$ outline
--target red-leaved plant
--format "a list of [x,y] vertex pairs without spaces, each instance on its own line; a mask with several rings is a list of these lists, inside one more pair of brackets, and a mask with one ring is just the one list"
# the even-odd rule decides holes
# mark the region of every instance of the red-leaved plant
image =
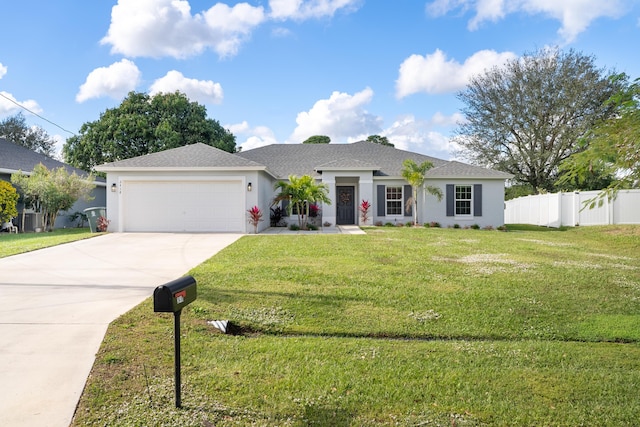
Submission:
[[371,203],[366,200],[362,200],[361,205],[360,203],[359,209],[361,216],[361,221],[362,225],[365,225],[369,219],[369,211],[371,207]]
[[249,223],[254,226],[254,234],[257,234],[257,227],[259,223],[263,220],[263,214],[261,210],[256,206],[253,207],[247,211],[249,214]]
[[314,218],[315,218],[319,215],[320,211],[320,209],[317,204],[310,204],[309,207],[309,217]]
[[111,221],[106,218],[107,217],[101,216],[97,219],[96,225],[97,231],[100,232],[106,232],[108,228],[110,222]]

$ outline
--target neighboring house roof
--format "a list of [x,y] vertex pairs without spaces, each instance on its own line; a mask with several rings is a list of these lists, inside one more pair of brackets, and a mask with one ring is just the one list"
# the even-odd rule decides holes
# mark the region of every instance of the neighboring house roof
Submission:
[[[4,138],[0,138],[0,173],[11,174],[20,171],[26,174],[31,173],[37,164],[42,164],[49,169],[57,169],[61,167],[65,168],[69,174],[74,173],[84,177],[89,176],[87,172],[64,163],[20,145],[14,143]],[[95,181],[102,182],[106,181],[102,178],[98,177]]]
[[361,141],[356,143],[346,144],[275,144],[236,153],[241,157],[264,165],[280,179],[287,179],[289,175],[310,175],[318,178],[323,170],[360,170],[364,168],[374,170],[374,176],[384,176],[397,177],[401,175],[404,160],[411,158],[418,164],[428,160],[435,166],[426,173],[427,178],[468,178],[507,179],[512,176],[506,173],[458,162],[448,161],[375,143]]
[[97,167],[96,170],[104,172],[115,171],[138,170],[142,168],[149,170],[190,169],[223,170],[235,169],[266,170],[265,166],[219,149],[202,143],[197,143],[137,157],[104,164]]

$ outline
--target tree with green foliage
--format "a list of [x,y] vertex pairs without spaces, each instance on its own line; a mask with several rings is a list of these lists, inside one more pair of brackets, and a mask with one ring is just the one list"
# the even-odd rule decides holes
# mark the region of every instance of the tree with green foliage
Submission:
[[30,175],[20,172],[12,174],[11,181],[17,186],[25,201],[25,205],[30,205],[37,211],[41,211],[43,215],[43,226],[45,230],[53,228],[59,211],[64,210],[69,210],[78,199],[91,200],[90,192],[95,188],[93,176],[81,177],[74,173],[69,174],[64,167],[50,170],[40,163],[34,169]]
[[610,118],[616,109],[605,102],[623,86],[623,81],[611,80],[606,71],[596,68],[595,59],[572,50],[566,51],[544,49],[509,61],[503,67],[495,67],[471,78],[467,88],[457,95],[465,106],[462,110],[467,120],[458,126],[456,141],[462,148],[461,155],[472,163],[493,168],[513,174],[515,183],[527,183],[537,192],[541,190],[553,191],[559,173],[558,168],[561,162],[585,148],[578,143],[598,121]]
[[104,163],[116,161],[197,143],[204,143],[228,152],[236,152],[235,136],[220,125],[218,121],[208,118],[205,107],[189,100],[186,95],[179,92],[151,96],[144,93],[131,92],[118,107],[107,110],[101,114],[99,120],[82,124],[79,135],[68,138],[63,148],[64,159],[69,163],[84,170],[91,171],[96,166]]
[[308,138],[304,141],[303,140],[303,144],[329,144],[331,140],[329,136],[321,135],[315,135]]
[[328,196],[329,189],[327,184],[323,183],[317,183],[313,177],[306,175],[299,177],[291,174],[288,181],[278,181],[273,188],[280,191],[278,195],[274,198],[273,205],[282,201],[288,201],[287,209],[290,216],[294,207],[296,210],[300,229],[306,229],[306,225],[305,218],[308,214],[309,205],[315,203],[322,203],[330,205],[331,201]]
[[[573,155],[563,162],[560,169],[563,173],[563,182],[572,181],[583,183],[591,179],[595,171],[603,171],[615,178],[600,194],[597,199],[601,204],[605,197],[613,198],[620,189],[640,188],[640,79],[636,79],[633,83],[628,85],[609,99],[608,103],[614,107],[616,112],[615,116],[599,122],[581,142],[584,150]],[[628,81],[625,74],[614,76],[613,80]],[[591,206],[595,206],[595,200],[591,200]]]
[[8,117],[0,122],[0,137],[39,153],[43,154],[49,157],[53,157],[55,150],[55,141],[43,128],[36,126],[28,126],[25,117],[21,112],[13,116]]
[[19,197],[15,187],[13,187],[10,183],[6,181],[0,180],[0,224],[7,222],[18,215],[17,208],[17,204]]
[[390,143],[387,137],[383,136],[375,135],[371,135],[367,137],[366,141],[368,142],[375,143],[386,146],[394,147],[394,144]]
[[505,200],[510,200],[521,197],[524,197],[535,194],[534,190],[529,184],[525,183],[515,183],[517,184],[512,184],[505,187]]
[[419,189],[423,189],[425,192],[437,197],[438,201],[442,200],[443,194],[439,187],[425,185],[426,174],[433,166],[433,162],[425,161],[418,165],[413,159],[406,159],[403,163],[403,167],[401,171],[401,176],[412,186],[412,196],[407,200],[405,209],[409,212],[413,206],[414,222],[414,226],[418,225],[417,215],[418,211],[417,198]]

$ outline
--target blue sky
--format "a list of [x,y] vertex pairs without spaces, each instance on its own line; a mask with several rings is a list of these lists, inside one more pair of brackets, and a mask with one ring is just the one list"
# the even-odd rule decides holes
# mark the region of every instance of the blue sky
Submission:
[[[532,51],[553,45],[595,56],[598,66],[640,78],[640,0],[260,0],[216,2],[203,0],[62,0],[51,2],[24,0],[3,3],[0,33],[0,120],[23,110],[28,124],[41,126],[61,144],[85,122],[97,120],[106,109],[118,106],[129,91],[157,93],[179,90],[206,107],[209,115],[235,134],[237,143],[244,150],[272,143],[298,143],[313,135],[329,135],[333,143],[355,142],[373,134],[385,135],[396,147],[451,160],[456,147],[449,139],[457,121],[462,119],[456,93],[464,88],[470,76]],[[46,119],[27,113],[14,103],[21,104]]]

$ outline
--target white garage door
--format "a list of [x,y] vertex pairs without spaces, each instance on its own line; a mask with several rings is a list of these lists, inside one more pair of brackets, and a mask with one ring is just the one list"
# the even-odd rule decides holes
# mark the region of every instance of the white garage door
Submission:
[[244,232],[244,195],[241,181],[125,181],[122,187],[122,218],[124,231],[155,232]]

